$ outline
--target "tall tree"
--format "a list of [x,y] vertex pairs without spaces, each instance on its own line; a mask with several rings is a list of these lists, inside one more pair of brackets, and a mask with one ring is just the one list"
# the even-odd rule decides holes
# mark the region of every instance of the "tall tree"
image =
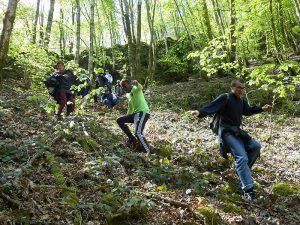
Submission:
[[214,11],[214,15],[216,22],[219,32],[220,35],[224,35],[225,34],[224,30],[225,30],[222,19],[220,13],[220,9],[219,9],[217,4],[217,0],[212,0],[212,3]]
[[48,19],[46,29],[45,35],[44,46],[47,50],[48,48],[48,47],[50,39],[52,25],[53,21],[53,17],[54,11],[55,0],[50,0],[50,6],[48,15]]
[[136,74],[135,65],[135,56],[134,58],[135,51],[133,43],[132,32],[130,18],[130,7],[127,0],[120,0],[120,5],[122,8],[124,3],[124,6],[125,10],[123,10],[124,15],[123,13],[124,18],[125,26],[124,30],[126,31],[126,35],[128,44],[128,51],[129,69],[131,79],[135,78]]
[[40,29],[39,27],[40,38],[39,43],[40,45],[44,45],[44,8],[42,7],[39,19]]
[[80,0],[76,0],[76,42],[75,59],[75,63],[78,64],[79,62],[80,46],[80,34],[81,20],[80,13],[81,15]]
[[162,30],[161,28],[164,37],[165,51],[166,54],[168,51],[168,46],[167,39],[168,33],[163,17],[161,4],[159,8],[160,12],[160,16],[162,23]]
[[300,25],[300,1],[298,0],[292,0],[295,8],[297,19],[298,25]]
[[148,73],[150,82],[152,80],[153,80],[156,64],[156,43],[155,37],[156,37],[154,26],[154,22],[156,7],[156,0],[154,0],[154,2],[151,8],[149,1],[146,0],[146,5],[148,22],[150,33],[149,55],[148,66]]
[[94,68],[93,67],[93,58],[94,48],[93,44],[94,40],[94,18],[95,4],[95,0],[91,0],[90,5],[90,42],[89,53],[89,57],[88,70],[90,75],[94,74],[93,73]]
[[274,42],[275,50],[275,58],[277,62],[280,62],[281,61],[279,55],[278,57],[279,53],[279,47],[278,40],[276,32],[276,28],[274,15],[273,8],[273,0],[269,0],[270,19],[271,25],[272,37]]
[[176,0],[174,0],[175,4],[176,4],[177,10],[182,22],[188,36],[191,46],[194,51],[196,51],[196,49],[193,42],[191,35],[185,23],[180,11],[179,6]]
[[9,0],[8,5],[3,22],[3,26],[1,35],[0,40],[0,68],[2,68],[8,53],[10,39],[13,28],[16,15],[16,11],[19,0]]
[[62,7],[60,10],[60,21],[59,25],[60,35],[60,53],[62,58],[66,57],[65,56],[66,42],[65,36],[64,23],[64,15]]
[[142,0],[138,0],[137,7],[137,32],[136,49],[136,76],[139,77],[141,69],[141,16]]
[[213,39],[213,35],[210,21],[209,16],[208,9],[207,5],[206,0],[202,0],[202,7],[204,20],[205,22],[206,32],[209,40],[212,40]]
[[230,32],[229,49],[229,58],[230,62],[234,62],[236,59],[236,38],[235,34],[236,26],[236,15],[235,4],[235,0],[230,0]]
[[36,43],[37,30],[37,26],[39,17],[40,4],[40,0],[37,0],[36,10],[34,23],[32,35],[33,35],[32,39],[33,43]]

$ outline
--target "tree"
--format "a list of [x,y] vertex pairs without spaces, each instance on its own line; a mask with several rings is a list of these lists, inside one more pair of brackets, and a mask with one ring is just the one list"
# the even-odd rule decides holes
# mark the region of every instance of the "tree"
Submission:
[[40,45],[44,45],[44,8],[42,8],[39,19],[40,29],[39,27],[40,38],[39,43]]
[[176,4],[177,10],[182,22],[187,34],[189,38],[190,43],[193,50],[196,51],[196,49],[193,42],[191,35],[184,21],[179,8],[178,4],[176,0],[174,0],[175,4]]
[[229,49],[229,58],[230,62],[234,62],[236,59],[236,38],[235,34],[236,24],[236,15],[235,4],[235,0],[230,0],[230,32]]
[[80,15],[81,11],[80,4],[80,0],[76,0],[76,42],[75,59],[75,63],[78,64],[79,62],[80,46],[80,32],[81,20]]
[[8,5],[3,22],[3,27],[0,40],[0,68],[4,67],[3,66],[8,52],[10,39],[14,24],[14,23],[16,16],[16,11],[19,0],[9,0]]
[[60,21],[59,25],[60,35],[60,53],[62,58],[66,57],[65,56],[66,50],[66,41],[65,37],[64,22],[64,14],[62,8],[60,10]]
[[[134,58],[135,51],[133,43],[132,32],[130,18],[130,8],[127,0],[120,0],[120,6],[122,9],[124,20],[124,31],[125,29],[128,45],[128,52],[129,70],[131,79],[134,79],[136,75],[135,64],[135,56]],[[125,11],[124,9],[125,7]]]
[[136,50],[136,72],[137,77],[139,77],[141,69],[141,16],[142,0],[138,0],[137,7],[137,33]]
[[50,6],[48,15],[48,19],[46,29],[45,35],[44,46],[47,50],[48,48],[48,47],[50,39],[51,31],[53,20],[53,16],[54,10],[55,0],[50,0]]
[[146,0],[146,6],[147,12],[148,24],[150,32],[149,56],[148,67],[148,73],[150,81],[152,80],[154,75],[156,64],[156,56],[155,49],[156,51],[156,46],[155,42],[156,42],[155,38],[156,36],[154,26],[154,22],[156,7],[156,0],[154,0],[153,6],[151,8],[149,1]]
[[203,14],[205,15],[203,15],[205,23],[206,28],[206,32],[209,40],[212,40],[213,39],[213,35],[211,26],[209,16],[206,0],[202,0],[202,6]]
[[95,4],[95,0],[91,0],[90,7],[90,40],[89,55],[88,70],[90,75],[92,75],[94,71],[93,64],[94,59],[93,58],[94,48],[93,44],[94,38],[94,14]]
[[33,35],[32,39],[33,43],[36,43],[36,38],[37,34],[36,36],[37,31],[37,27],[39,16],[40,4],[40,0],[37,0],[36,11],[34,23],[33,30]]

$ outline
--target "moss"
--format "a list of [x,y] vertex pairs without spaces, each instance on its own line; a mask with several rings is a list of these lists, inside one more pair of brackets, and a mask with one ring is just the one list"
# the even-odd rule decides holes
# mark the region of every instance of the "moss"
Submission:
[[264,173],[266,171],[264,167],[258,166],[257,166],[253,168],[253,172],[257,173],[258,174]]
[[64,197],[65,196],[63,200],[65,200],[63,201],[71,207],[74,208],[76,208],[79,201],[79,197],[77,196],[75,192],[65,191],[63,193]]
[[235,193],[230,194],[226,194],[222,193],[223,194],[218,194],[217,197],[219,200],[226,202],[237,202],[242,201],[242,195]]
[[236,187],[235,187],[231,184],[230,183],[225,185],[221,188],[221,192],[222,191],[229,194],[231,193],[235,193],[236,189]]
[[101,199],[102,204],[105,204],[110,206],[111,208],[112,206],[112,211],[116,211],[121,205],[117,196],[115,196],[111,193],[110,193],[103,195]]
[[75,214],[75,217],[73,223],[75,225],[81,225],[82,223],[82,217],[80,212],[78,210]]
[[204,179],[208,180],[209,182],[218,183],[220,180],[221,178],[222,177],[213,172],[205,171],[207,172],[202,173]]
[[82,137],[77,140],[78,142],[86,152],[90,152],[90,151],[94,152],[97,151],[97,150],[99,146],[96,140],[95,141],[92,137],[88,136],[83,136],[85,137]]
[[242,213],[241,208],[236,205],[233,203],[229,202],[225,202],[223,206],[222,207],[224,211],[225,212],[227,213],[240,214]]
[[59,185],[63,185],[65,181],[64,175],[61,170],[59,165],[57,164],[59,163],[55,163],[52,165],[51,172],[53,175],[57,184]]
[[286,182],[282,183],[275,183],[272,188],[272,192],[273,194],[283,196],[287,196],[295,194],[300,191],[300,187],[295,184]]
[[211,208],[209,207],[200,207],[196,209],[196,213],[198,213],[202,215],[205,219],[205,224],[214,225],[223,224],[222,221],[221,217]]

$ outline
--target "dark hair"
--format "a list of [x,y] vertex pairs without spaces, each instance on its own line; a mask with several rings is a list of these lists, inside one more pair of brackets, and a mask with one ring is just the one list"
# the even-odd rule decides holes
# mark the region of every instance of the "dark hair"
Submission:
[[237,86],[235,85],[239,82],[243,84],[245,83],[245,80],[242,78],[236,78],[232,80],[231,83],[231,87]]
[[64,65],[64,62],[62,61],[58,61],[56,65],[56,66],[60,65]]

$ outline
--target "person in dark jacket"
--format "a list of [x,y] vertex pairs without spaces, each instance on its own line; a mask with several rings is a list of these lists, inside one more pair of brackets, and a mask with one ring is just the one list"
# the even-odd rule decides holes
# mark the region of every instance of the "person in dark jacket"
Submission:
[[237,173],[240,179],[246,200],[252,201],[255,197],[252,177],[251,172],[251,168],[259,156],[260,154],[261,145],[253,138],[252,138],[243,130],[240,127],[242,123],[242,116],[249,116],[266,111],[271,110],[273,106],[265,105],[263,107],[255,106],[249,106],[246,100],[242,98],[245,92],[245,81],[241,78],[236,78],[231,83],[231,93],[227,94],[221,94],[213,101],[208,105],[196,111],[191,111],[191,115],[195,116],[200,118],[217,113],[220,113],[220,118],[218,136],[219,145],[225,144],[228,147],[234,158]]
[[119,101],[117,97],[112,93],[111,92],[109,88],[110,87],[105,86],[104,89],[105,91],[103,95],[102,93],[101,99],[104,104],[105,105],[109,107],[107,108],[112,108],[119,103]]
[[83,74],[81,77],[81,79],[80,84],[84,84],[85,86],[85,87],[81,89],[80,93],[82,97],[82,102],[85,102],[86,101],[86,97],[90,90],[90,82],[91,84],[89,76],[87,74]]
[[61,119],[61,116],[62,112],[66,105],[67,105],[67,111],[66,115],[68,116],[75,111],[75,98],[70,89],[73,82],[75,82],[72,80],[76,78],[75,77],[70,70],[65,70],[65,68],[64,63],[61,61],[57,63],[57,69],[54,73],[54,75],[58,82],[58,86],[55,94],[55,98],[57,102],[59,105],[58,110],[55,115],[56,119]]
[[[108,81],[104,74],[99,74],[95,81],[96,84],[95,89],[99,89],[98,88],[107,86],[108,82]],[[98,102],[98,95],[94,95],[94,102]]]

